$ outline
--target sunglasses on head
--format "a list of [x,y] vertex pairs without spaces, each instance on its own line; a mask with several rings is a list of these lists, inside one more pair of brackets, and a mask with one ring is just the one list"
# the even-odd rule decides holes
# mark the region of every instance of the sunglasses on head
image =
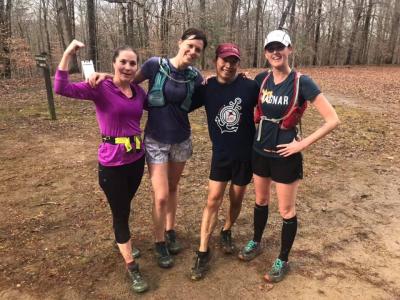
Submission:
[[271,53],[275,51],[281,51],[285,49],[287,47],[283,44],[278,42],[274,42],[269,44],[265,47],[266,50]]

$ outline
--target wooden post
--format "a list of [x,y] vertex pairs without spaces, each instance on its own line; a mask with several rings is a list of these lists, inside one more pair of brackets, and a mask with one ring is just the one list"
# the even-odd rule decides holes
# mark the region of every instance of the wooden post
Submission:
[[52,120],[56,120],[56,116],[52,86],[49,67],[47,63],[47,57],[46,53],[41,53],[43,54],[37,55],[35,57],[36,63],[39,68],[43,69],[43,73],[45,81],[46,88],[47,94],[48,105],[50,116]]

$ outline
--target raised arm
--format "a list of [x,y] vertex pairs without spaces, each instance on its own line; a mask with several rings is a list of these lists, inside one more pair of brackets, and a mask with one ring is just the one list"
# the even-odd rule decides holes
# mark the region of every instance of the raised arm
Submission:
[[335,110],[322,93],[320,93],[314,100],[312,103],[324,120],[324,124],[311,134],[302,140],[300,141],[293,141],[292,143],[280,145],[276,146],[282,149],[276,151],[283,156],[288,156],[301,151],[305,149],[326,135],[339,125],[340,122]]
[[84,82],[76,83],[71,83],[69,80],[68,70],[68,66],[72,56],[77,53],[77,51],[85,46],[81,41],[73,40],[64,52],[55,75],[54,85],[54,89],[55,93],[68,97],[80,99],[95,100],[97,94],[97,90],[91,88],[88,84]]
[[69,62],[70,62],[72,56],[78,52],[79,50],[85,46],[82,42],[75,40],[74,39],[66,49],[63,54],[62,58],[59,64],[58,69],[62,71],[68,71]]

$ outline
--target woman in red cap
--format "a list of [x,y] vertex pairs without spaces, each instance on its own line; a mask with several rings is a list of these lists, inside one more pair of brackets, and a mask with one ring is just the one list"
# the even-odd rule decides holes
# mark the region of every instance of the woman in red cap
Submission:
[[257,103],[259,88],[256,82],[238,75],[238,70],[240,63],[240,50],[236,44],[224,43],[217,46],[215,60],[216,77],[210,78],[205,85],[198,88],[193,97],[192,110],[204,105],[207,116],[208,129],[212,145],[212,156],[210,170],[207,201],[203,213],[200,234],[200,244],[195,259],[195,263],[191,271],[191,280],[198,280],[204,277],[208,268],[211,257],[211,251],[209,247],[209,240],[217,224],[219,208],[222,204],[225,192],[229,182],[229,208],[226,213],[225,222],[220,232],[220,244],[222,251],[226,254],[233,254],[235,250],[231,229],[240,213],[245,191],[252,178],[251,157],[255,126],[253,118],[254,108]]
[[[297,220],[295,207],[297,191],[303,175],[302,151],[332,131],[340,122],[334,109],[311,78],[291,69],[288,60],[293,51],[290,38],[287,32],[283,30],[274,30],[268,34],[265,43],[265,56],[271,67],[271,71],[266,71],[257,75],[255,79],[260,86],[260,94],[255,116],[255,121],[259,123],[254,142],[252,162],[256,199],[254,210],[254,236],[239,253],[239,258],[248,261],[256,257],[261,251],[261,238],[268,219],[268,206],[271,196],[271,183],[275,181],[279,211],[283,221],[281,237],[281,247],[279,255],[273,264],[271,270],[265,274],[264,279],[269,282],[280,282],[289,270],[288,256],[294,241],[297,229]],[[325,121],[323,125],[308,136],[301,140],[298,134],[297,125],[307,105],[310,101]]]

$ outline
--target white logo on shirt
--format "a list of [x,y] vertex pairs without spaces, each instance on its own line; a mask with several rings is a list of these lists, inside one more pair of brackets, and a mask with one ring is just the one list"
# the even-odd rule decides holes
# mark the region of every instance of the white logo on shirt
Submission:
[[220,129],[221,130],[221,134],[225,132],[237,132],[237,131],[239,127],[240,115],[240,111],[242,108],[239,104],[243,101],[239,98],[235,98],[235,100],[229,102],[229,105],[223,106],[220,110],[218,115],[216,116],[215,121]]
[[289,97],[287,96],[274,96],[272,91],[267,91],[269,90],[265,89],[262,91],[262,95],[261,102],[264,103],[278,105],[288,105],[289,103]]

